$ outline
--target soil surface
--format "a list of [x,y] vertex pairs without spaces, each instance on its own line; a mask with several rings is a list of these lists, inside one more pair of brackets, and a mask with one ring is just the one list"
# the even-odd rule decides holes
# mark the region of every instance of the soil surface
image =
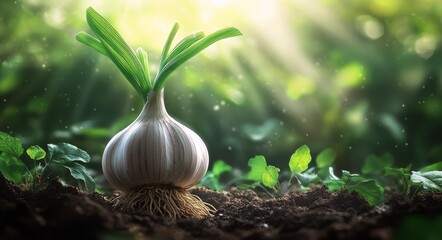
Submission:
[[[45,188],[35,192],[25,191],[9,182],[0,173],[0,239],[213,239],[370,239],[400,239],[404,236],[412,237],[416,231],[411,228],[415,226],[421,226],[418,232],[421,239],[436,237],[431,239],[442,239],[441,226],[435,225],[442,222],[442,193],[418,195],[409,200],[395,194],[387,194],[387,201],[381,206],[371,207],[355,193],[344,191],[329,193],[325,187],[317,187],[307,192],[293,193],[278,199],[262,197],[250,190],[237,190],[233,188],[227,191],[216,192],[203,188],[197,188],[190,191],[218,209],[212,218],[201,220],[189,219],[175,220],[168,218],[155,216],[131,215],[113,210],[107,199],[99,194],[83,192],[74,187],[64,186],[58,181],[54,180]],[[421,232],[427,233],[424,237]]]

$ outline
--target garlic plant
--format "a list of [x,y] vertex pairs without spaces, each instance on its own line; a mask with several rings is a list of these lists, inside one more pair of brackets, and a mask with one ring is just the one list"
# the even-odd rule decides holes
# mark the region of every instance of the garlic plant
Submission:
[[115,208],[125,211],[169,216],[174,218],[189,217],[203,218],[211,215],[214,210],[212,206],[201,201],[198,197],[191,194],[186,190],[200,181],[207,171],[209,160],[207,148],[201,138],[195,133],[169,116],[164,106],[164,83],[168,76],[179,66],[215,42],[227,38],[242,35],[236,28],[225,28],[206,36],[201,32],[196,32],[184,38],[169,52],[171,45],[179,27],[178,23],[174,25],[161,54],[158,73],[154,79],[150,78],[147,54],[141,47],[134,51],[104,17],[90,7],[86,11],[87,21],[97,38],[81,31],[76,37],[79,41],[110,58],[140,95],[146,103],[135,121],[112,138],[104,150],[102,164],[104,175],[111,185],[120,191],[119,195],[112,200]]

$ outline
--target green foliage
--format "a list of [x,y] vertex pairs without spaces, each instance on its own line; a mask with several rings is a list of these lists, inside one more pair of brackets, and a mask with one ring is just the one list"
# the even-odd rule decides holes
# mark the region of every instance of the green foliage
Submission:
[[200,39],[199,35],[197,34],[190,35],[188,39],[189,40],[185,39],[183,46],[179,44],[175,47],[176,51],[171,51],[177,55],[173,57],[168,57],[164,63],[164,67],[160,69],[155,79],[154,91],[158,91],[162,89],[165,81],[168,76],[177,68],[185,62],[193,57],[203,50],[208,47],[214,43],[223,39],[238,36],[243,34],[235,28],[226,28],[217,31]]
[[397,168],[387,167],[383,169],[383,174],[386,176],[390,176],[395,178],[396,185],[402,194],[406,196],[410,193],[411,183],[412,185],[411,178],[411,165],[410,165],[405,168]]
[[8,154],[4,152],[0,152],[0,171],[5,177],[7,179],[15,183],[15,184],[19,184],[23,182],[24,176],[24,174],[27,170],[26,166],[18,158],[12,155]]
[[3,132],[0,132],[0,152],[6,153],[18,158],[23,154],[23,148],[19,139],[11,136]]
[[248,165],[251,169],[245,176],[246,179],[251,180],[257,181],[261,181],[262,177],[262,175],[265,171],[267,166],[266,160],[264,156],[258,155],[253,158],[249,159],[248,164]]
[[412,171],[411,177],[411,181],[420,185],[426,190],[431,191],[442,191],[442,171],[432,171],[424,172],[416,171]]
[[425,167],[424,167],[419,171],[411,171],[411,165],[405,168],[384,168],[384,175],[386,176],[393,177],[395,181],[397,187],[401,192],[405,196],[409,196],[412,188],[416,188],[413,195],[420,191],[442,191],[442,171],[434,170],[432,169],[438,169],[442,162],[438,162]]
[[441,162],[437,162],[424,167],[419,170],[422,172],[433,171],[437,170],[435,171],[442,171],[442,160]]
[[316,163],[318,168],[326,168],[332,165],[332,164],[336,158],[336,154],[333,149],[329,148],[327,148],[320,152],[316,158]]
[[275,195],[267,191],[266,187],[274,190],[277,195],[282,195],[288,190],[292,183],[294,177],[301,186],[307,187],[313,183],[322,183],[326,185],[330,191],[342,190],[346,189],[351,192],[356,192],[372,206],[378,205],[384,201],[384,187],[377,181],[373,179],[368,179],[358,174],[353,174],[345,170],[342,171],[342,177],[340,178],[335,175],[331,166],[336,159],[336,155],[333,150],[328,148],[322,151],[316,158],[317,168],[307,168],[312,159],[308,145],[302,145],[292,155],[289,161],[289,168],[291,173],[290,178],[287,183],[287,188],[282,188],[280,182],[280,169],[274,166],[268,165],[264,156],[256,156],[248,161],[248,165],[251,170],[245,175],[245,179],[253,181],[251,184],[241,184],[237,188],[245,189],[250,188],[261,187],[273,196]]
[[[146,98],[150,89],[148,88],[150,79],[147,78],[140,61],[137,57],[134,51],[126,42],[114,27],[102,16],[92,8],[90,6],[86,11],[87,22],[92,30],[98,38],[98,40],[94,40],[93,43],[89,42],[82,42],[100,52],[101,52],[103,48],[106,49],[107,54],[110,58],[123,74],[126,78],[142,97]],[[102,47],[95,47],[98,45],[97,41],[100,41]],[[81,41],[85,40],[85,38],[77,38],[77,40]]]
[[303,145],[295,151],[295,152],[291,157],[289,163],[290,171],[293,173],[291,174],[300,173],[306,170],[311,160],[310,150],[307,145]]
[[88,191],[95,191],[95,182],[88,170],[79,163],[88,163],[90,159],[89,155],[84,151],[73,145],[67,143],[53,144],[48,144],[48,153],[38,145],[34,145],[25,150],[31,161],[26,165],[26,159],[22,156],[23,150],[21,141],[17,138],[12,137],[5,133],[0,132],[0,170],[5,177],[17,184],[23,183],[34,188],[53,177],[46,171],[51,168],[57,169],[64,168],[69,170],[71,175],[74,179],[83,180]]
[[159,70],[153,82],[150,76],[147,53],[140,47],[135,52],[118,32],[107,20],[90,6],[86,11],[87,22],[98,39],[82,31],[76,35],[76,39],[95,50],[110,58],[130,83],[146,102],[147,96],[151,91],[161,91],[167,78],[174,70],[206,48],[218,41],[243,34],[235,28],[227,28],[219,30],[209,35],[205,36],[203,32],[196,32],[186,37],[175,46],[173,50],[169,53],[170,48],[174,38],[179,28],[177,23],[173,26],[160,57]]
[[384,187],[379,184],[376,180],[372,179],[367,179],[358,174],[353,174],[343,169],[341,178],[336,177],[332,172],[331,176],[334,176],[328,180],[324,181],[324,183],[330,191],[342,190],[346,189],[351,192],[355,192],[359,194],[363,198],[371,205],[374,206],[381,204],[384,200]]
[[207,171],[207,172],[203,179],[200,181],[199,185],[207,187],[214,190],[219,191],[224,189],[224,184],[222,184],[220,179],[223,174],[228,173],[233,169],[231,165],[228,164],[221,160],[218,160],[214,162],[214,163],[211,170]]
[[[277,187],[279,184],[279,175],[280,169],[276,167],[271,165],[267,165],[265,157],[260,155],[258,155],[253,158],[249,159],[248,165],[251,169],[246,175],[245,173],[244,179],[254,181],[250,184],[241,184],[237,187],[241,189],[246,189],[251,188],[260,187],[267,191],[264,187],[272,188],[274,191],[278,191]],[[269,192],[272,197],[274,195]]]
[[383,203],[384,199],[384,187],[381,186],[376,180],[372,179],[367,179],[369,180],[364,180],[359,182],[354,185],[348,186],[348,190],[350,191],[354,191],[356,192],[366,200],[371,206],[375,206],[380,204]]
[[41,147],[37,145],[34,145],[30,147],[26,150],[26,152],[31,159],[34,160],[40,160],[45,158],[46,154],[46,153]]
[[86,163],[90,161],[90,156],[83,150],[73,145],[66,143],[61,143],[59,144],[48,144],[49,160],[60,164],[64,164],[68,162],[73,162],[77,161],[81,162]]
[[279,176],[280,169],[276,167],[272,166],[267,166],[262,174],[262,178],[261,180],[265,187],[273,188],[277,185]]

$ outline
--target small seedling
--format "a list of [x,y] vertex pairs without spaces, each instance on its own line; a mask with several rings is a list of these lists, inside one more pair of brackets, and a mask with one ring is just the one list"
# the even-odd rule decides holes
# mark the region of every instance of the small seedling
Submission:
[[351,192],[355,192],[359,194],[363,198],[371,205],[374,206],[381,204],[384,200],[384,188],[379,182],[374,179],[367,179],[359,174],[353,174],[348,171],[344,170],[342,172],[342,177],[340,178],[336,176],[333,172],[333,168],[330,168],[330,179],[322,181],[330,191],[343,190],[347,190]]
[[0,132],[0,170],[7,179],[17,184],[23,183],[30,188],[34,190],[55,177],[53,173],[63,169],[68,169],[72,178],[83,181],[88,191],[95,191],[95,182],[89,172],[82,164],[90,161],[89,155],[84,151],[73,145],[67,143],[51,144],[47,145],[48,153],[44,149],[37,145],[30,146],[26,151],[26,155],[23,154],[24,150],[20,139],[11,136],[3,132]]
[[232,173],[233,167],[225,162],[221,160],[218,160],[214,162],[214,163],[211,170],[207,172],[203,179],[202,179],[198,185],[207,187],[208,188],[218,191],[224,190],[226,186],[230,186],[235,181],[239,180],[239,178],[234,176],[228,176],[232,178],[226,183],[222,183],[221,179],[224,175],[228,175],[228,173]]
[[298,185],[302,187],[307,187],[313,183],[326,185],[330,191],[343,190],[353,191],[357,193],[371,205],[378,205],[384,201],[384,188],[375,179],[367,179],[358,174],[352,174],[348,171],[343,170],[341,179],[335,175],[331,166],[336,158],[336,154],[333,150],[328,148],[323,150],[316,158],[316,167],[308,168],[312,159],[309,148],[306,144],[297,149],[290,159],[288,164],[291,172],[290,177],[286,185],[282,184],[279,178],[280,169],[267,163],[264,156],[257,156],[249,160],[248,164],[251,168],[250,172],[246,174],[244,179],[253,183],[237,185],[239,189],[245,189],[259,187],[263,189],[273,197],[284,195],[289,189],[295,178]]
[[412,197],[419,192],[438,191],[442,191],[442,171],[438,170],[442,167],[442,162],[439,162],[426,166],[422,168],[418,171],[411,171],[411,164],[405,168],[392,168],[390,167],[384,168],[384,176],[394,177],[393,178],[397,187],[402,194],[402,195],[410,197],[410,195],[413,191]]

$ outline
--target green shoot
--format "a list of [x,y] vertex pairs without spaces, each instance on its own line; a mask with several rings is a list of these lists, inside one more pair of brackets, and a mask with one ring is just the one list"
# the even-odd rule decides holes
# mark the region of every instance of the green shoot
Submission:
[[218,41],[243,34],[235,28],[226,28],[215,32],[207,36],[202,32],[196,32],[184,38],[169,52],[173,41],[180,26],[176,22],[168,37],[161,54],[159,62],[159,69],[153,82],[150,76],[147,53],[139,47],[136,52],[131,48],[113,26],[102,16],[92,8],[90,7],[86,10],[87,16],[87,21],[90,27],[95,34],[96,38],[82,31],[75,36],[77,40],[106,56],[110,58],[123,74],[138,93],[139,93],[145,102],[150,91],[160,91],[164,86],[166,79],[180,66],[206,48]]
[[409,167],[404,168],[400,168],[384,167],[383,172],[384,176],[390,176],[395,177],[396,183],[396,185],[400,191],[404,196],[408,196],[409,195],[412,183],[411,180],[411,165],[407,166]]
[[87,10],[87,22],[92,30],[98,38],[108,54],[110,58],[128,80],[138,93],[145,98],[150,90],[148,87],[147,79],[142,66],[134,51],[124,40],[114,27],[103,17],[90,6]]
[[167,39],[162,51],[159,62],[159,69],[160,69],[164,66],[164,62],[168,55],[170,47],[174,39],[179,28],[180,27],[178,23],[175,23]]
[[186,48],[182,49],[182,51],[177,53],[177,55],[168,61],[164,63],[164,67],[160,69],[155,79],[154,91],[158,91],[162,89],[165,81],[168,76],[177,68],[185,62],[193,57],[200,52],[214,43],[220,40],[241,35],[241,32],[235,28],[226,28],[217,31],[209,35],[194,43],[190,46]]
[[108,57],[110,57],[106,49],[101,43],[100,41],[89,34],[85,32],[81,32],[76,35],[76,39],[80,42],[90,47],[100,53]]

